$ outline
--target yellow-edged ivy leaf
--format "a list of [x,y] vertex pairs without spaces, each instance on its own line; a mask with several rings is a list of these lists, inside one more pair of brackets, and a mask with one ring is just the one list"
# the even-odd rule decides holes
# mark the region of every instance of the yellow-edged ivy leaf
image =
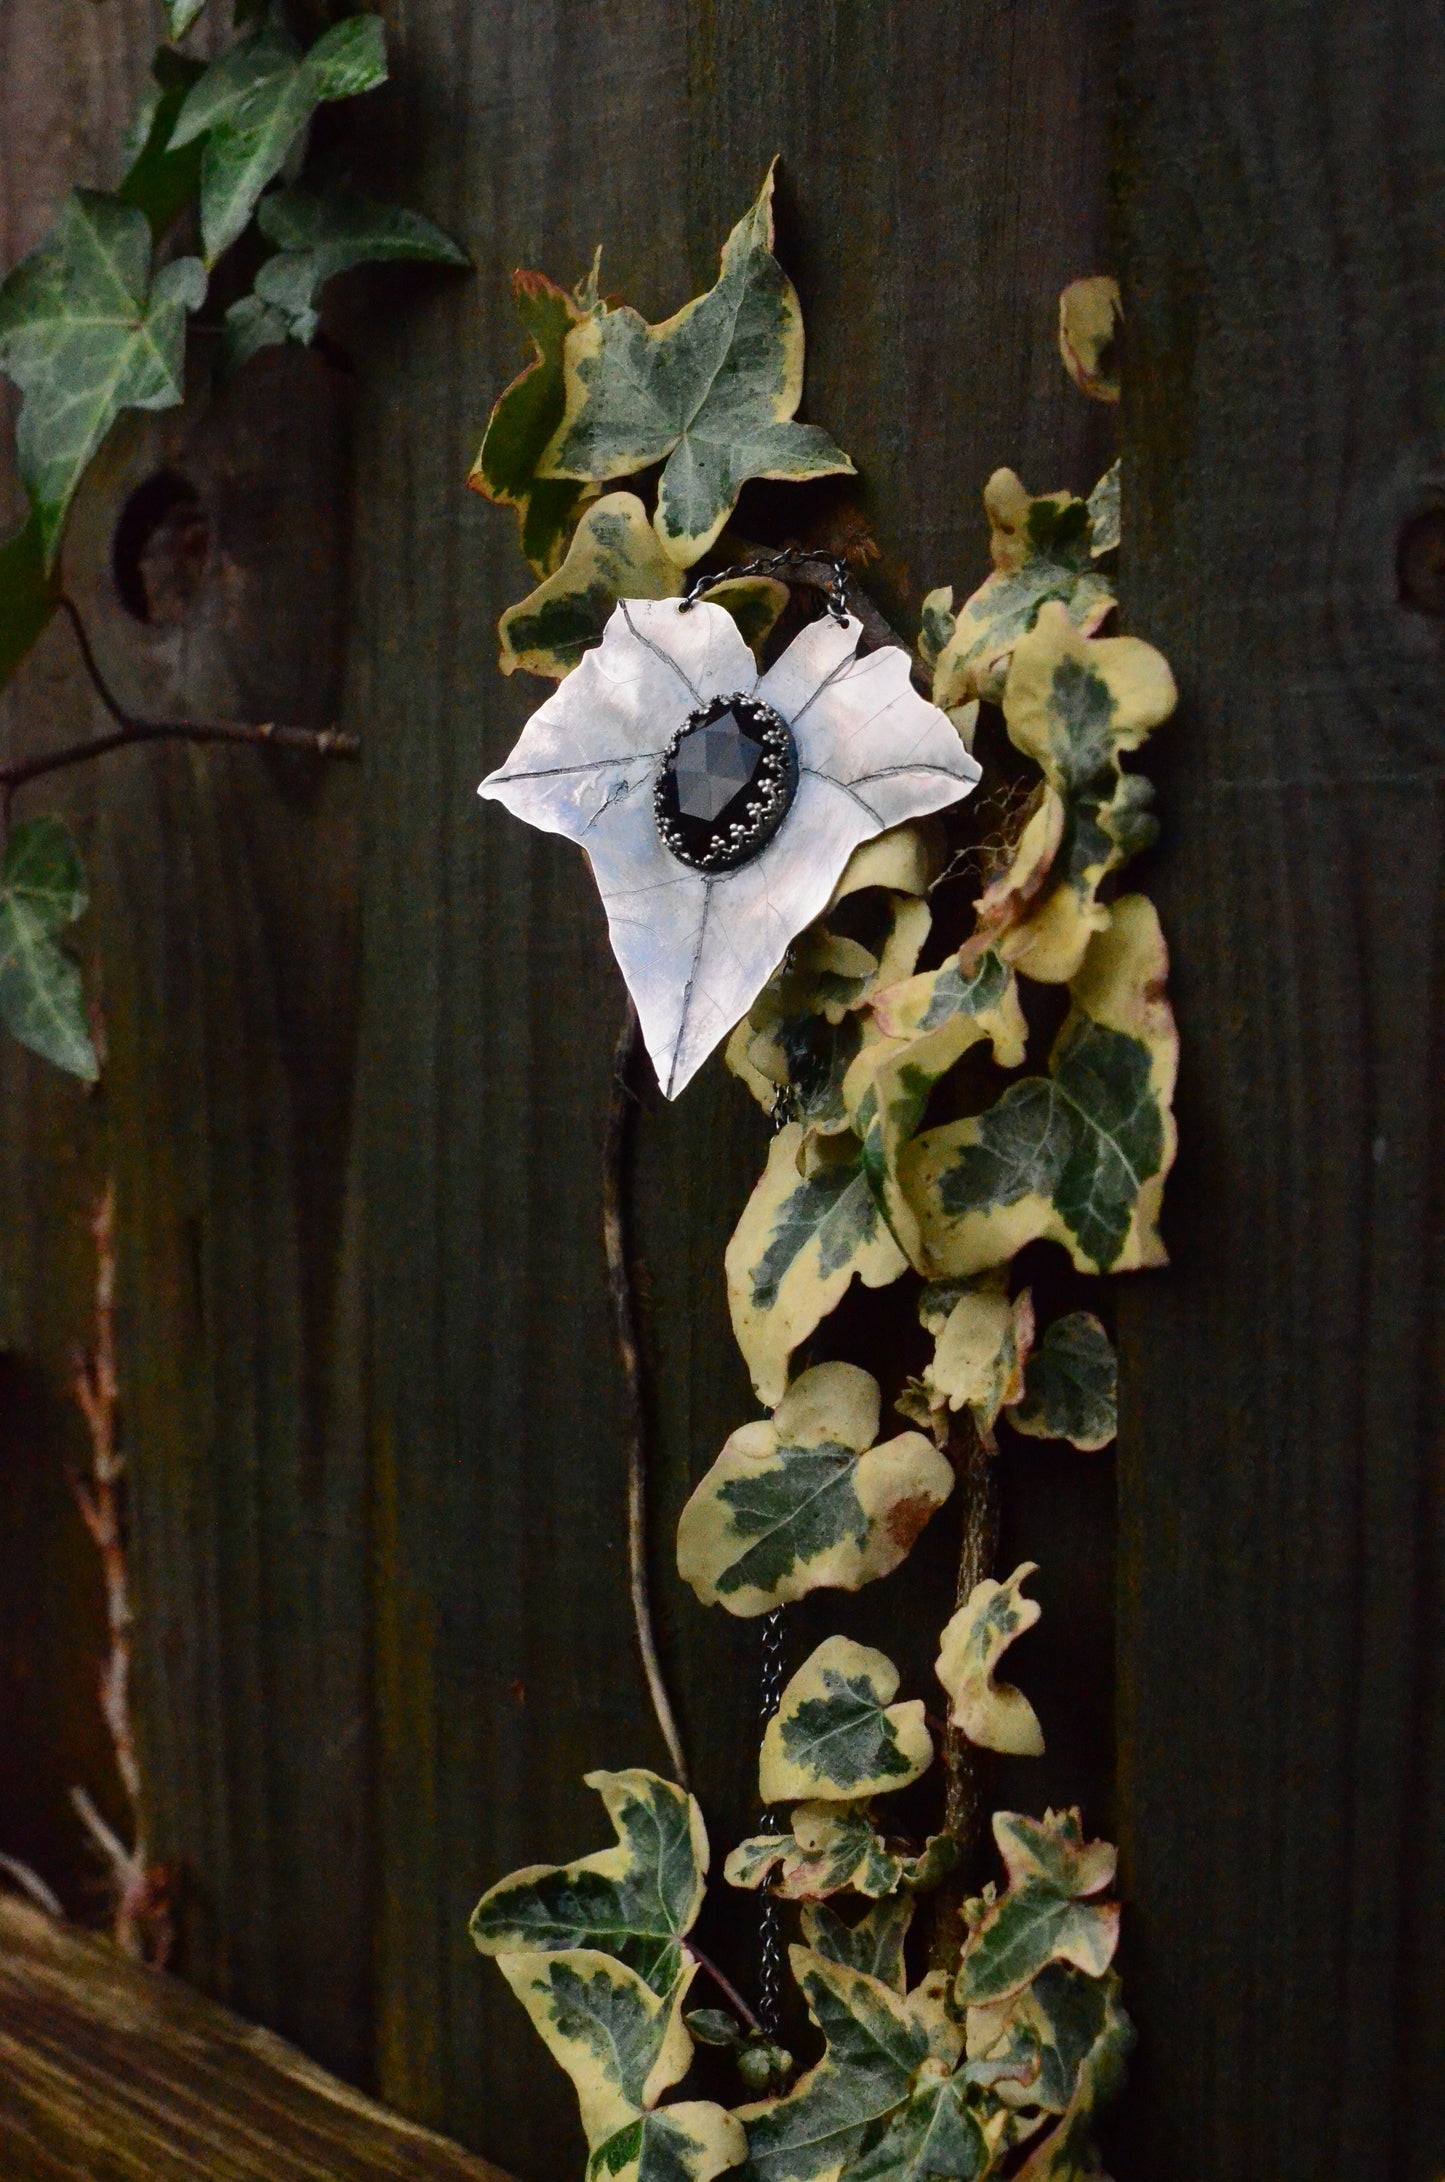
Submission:
[[821,1156],[805,1174],[798,1169],[806,1131],[801,1123],[789,1123],[774,1136],[765,1169],[727,1247],[725,1261],[732,1326],[760,1400],[769,1407],[781,1401],[787,1385],[789,1356],[840,1300],[855,1276],[871,1289],[887,1285],[904,1273],[907,1262],[883,1219],[862,1164],[862,1148],[852,1135],[822,1139]]
[[1133,637],[1086,640],[1059,606],[1047,606],[1032,633],[1017,646],[1002,702],[1011,741],[1038,764],[1063,810],[1063,836],[1048,866],[1048,888],[998,943],[1003,956],[1039,982],[1066,982],[1073,976],[1095,931],[1108,920],[1097,893],[1103,879],[1156,837],[1151,785],[1143,776],[1123,772],[1119,755],[1137,748],[1173,710],[1177,692],[1167,663],[1154,648]]
[[975,929],[958,953],[960,966],[966,970],[991,949],[997,949],[1001,959],[1008,960],[1012,929],[1026,922],[1048,883],[1066,831],[1066,810],[1061,796],[1047,783],[1041,783],[1027,810],[1016,840],[975,903]]
[[201,148],[198,142],[172,151],[170,141],[183,101],[204,70],[204,64],[162,46],[154,56],[151,79],[126,138],[127,169],[115,194],[144,213],[154,240],[159,241],[199,189]]
[[1044,1750],[1043,1734],[1031,1703],[1016,1687],[995,1680],[995,1669],[1011,1642],[1040,1619],[1041,1607],[1022,1593],[1023,1582],[1036,1571],[1037,1564],[1025,1561],[1002,1584],[989,1578],[979,1583],[943,1629],[936,1672],[950,1699],[949,1722],[977,1746],[1014,1756],[1040,1756]]
[[1017,2078],[1035,2063],[961,2060],[961,2035],[943,2007],[936,1978],[903,1997],[883,1980],[809,1948],[792,1949],[793,1971],[826,2042],[825,2056],[786,2097],[739,2110],[748,2127],[749,2175],[759,2182],[922,2182],[930,2176],[955,2182],[979,2182],[997,2171],[1008,2141],[1009,2114],[987,2093],[1002,2072]]
[[836,1912],[818,1902],[805,1903],[800,1919],[805,1946],[828,1960],[870,1976],[901,1996],[906,1992],[904,1944],[915,1910],[912,1894],[897,1893],[873,1902],[857,1920],[848,1924]]
[[977,2058],[1012,2051],[1026,2040],[1038,2055],[1039,2067],[1033,2082],[1020,2088],[1004,2081],[997,2086],[1000,2100],[1020,2113],[1020,2126],[1030,2134],[1055,2115],[1064,2119],[1036,2144],[1019,2172],[1037,2182],[1105,2182],[1091,2131],[1095,2118],[1122,2086],[1125,2062],[1134,2041],[1133,2027],[1118,2000],[1119,1982],[1113,1970],[1096,1979],[1061,1963],[1047,1965],[1031,1983],[1002,2003],[967,2010],[967,2052]]
[[49,623],[58,602],[60,586],[58,571],[46,566],[43,532],[38,516],[32,511],[23,525],[0,545],[0,690],[7,683]]
[[894,1703],[900,1675],[885,1654],[836,1635],[819,1645],[790,1680],[764,1733],[759,1766],[760,1796],[765,1803],[797,1800],[854,1801],[911,1784],[932,1762],[933,1750],[921,1700]]
[[1095,399],[1112,403],[1119,401],[1121,390],[1115,355],[1117,328],[1123,314],[1118,282],[1111,276],[1091,276],[1073,282],[1061,292],[1059,303],[1059,344],[1061,357],[1072,379],[1081,390]]
[[[747,2153],[744,2127],[730,2112],[711,2101],[678,2101],[639,2116],[592,2150],[587,2171],[588,2182],[706,2182],[740,2163]],[[782,2050],[768,2047],[769,2054]]]
[[882,1039],[864,1043],[842,1086],[843,1103],[862,1146],[862,1171],[896,1242],[916,1267],[925,1266],[924,1243],[913,1207],[899,1183],[898,1164],[904,1146],[918,1130],[934,1087],[971,1046],[988,1039],[1000,1067],[1015,1068],[1024,1060],[1027,1033],[1012,974],[996,954],[988,953],[964,970],[956,957],[936,970],[904,979],[879,991],[871,1012]]
[[1034,1319],[1031,1291],[1025,1290],[1010,1301],[1001,1280],[989,1275],[979,1282],[930,1283],[920,1298],[919,1319],[935,1337],[935,1353],[917,1385],[929,1427],[939,1439],[947,1437],[946,1414],[967,1406],[983,1446],[991,1453],[996,1451],[994,1427],[1000,1411],[1018,1402],[1024,1393],[1026,1364],[1032,1347]]
[[1083,1451],[1095,1451],[1109,1445],[1117,1434],[1117,1358],[1105,1328],[1095,1314],[1075,1311],[1052,1322],[1028,1358],[1022,1400],[1009,1412],[1013,1428],[1032,1437],[1066,1439]]
[[[1001,699],[1011,656],[1022,637],[1032,630],[1045,603],[1056,602],[1080,629],[1095,630],[1115,604],[1112,585],[1093,565],[1090,505],[1065,492],[1031,496],[1014,472],[1005,468],[993,473],[983,493],[991,528],[990,547],[994,571],[959,609],[950,634],[934,656],[933,702],[950,711],[974,699]],[[933,633],[938,633],[940,594],[934,592]]]
[[79,969],[60,947],[58,935],[82,915],[89,896],[80,860],[66,827],[57,817],[47,814],[11,825],[0,875],[0,1022],[21,1043],[67,1073],[92,1083],[99,1076],[99,1064],[87,1023]]
[[1090,1977],[1102,1977],[1112,1961],[1118,1940],[1119,1905],[1092,1899],[1112,1882],[1116,1858],[1110,1843],[1084,1841],[1078,1811],[1048,1812],[1042,1822],[1004,1811],[994,1815],[993,1829],[1011,1881],[1004,1895],[965,1906],[969,1925],[956,1985],[957,2005],[971,2007],[1004,2001],[1030,1983],[1049,1962],[1069,1963]]
[[953,1469],[923,1435],[911,1431],[875,1447],[882,1402],[872,1375],[848,1363],[830,1361],[805,1372],[792,1384],[772,1417],[735,1431],[683,1510],[677,1537],[677,1570],[705,1605],[719,1604],[740,1617],[763,1613],[824,1586],[852,1590],[889,1573],[904,1560],[919,1532],[953,1490]]
[[659,1994],[671,1991],[681,1968],[681,1942],[700,1910],[709,1855],[706,1832],[697,1802],[681,1789],[644,1769],[591,1773],[584,1779],[601,1797],[617,1834],[616,1844],[561,1867],[529,1866],[498,1882],[481,1898],[469,1926],[476,1947],[490,1955],[590,1949],[611,1954],[634,1970]]
[[714,542],[734,507],[743,484],[751,478],[799,479],[853,471],[853,463],[821,429],[792,422],[802,394],[804,344],[801,309],[793,286],[773,256],[772,169],[756,202],[727,238],[716,286],[655,327],[627,306],[587,320],[565,337],[565,416],[537,469],[541,476],[605,483],[663,462],[655,521],[661,544],[678,567],[690,567]]
[[1096,558],[1119,548],[1121,533],[1121,463],[1117,459],[1098,481],[1088,499],[1090,522],[1091,553]]
[[[1127,2059],[1134,2043],[1133,2025],[1113,1996],[1117,1983],[1112,1977],[1097,1982],[1105,1991],[1104,2023],[1076,2066],[1073,2092],[1060,2124],[1036,2145],[1017,2172],[1016,2182],[1108,2182],[1094,2135],[1095,2117],[1117,2097],[1123,2083]],[[1062,2011],[1057,2001],[1054,2006],[1055,2022]]]
[[151,278],[151,235],[144,212],[111,196],[79,190],[70,193],[50,234],[10,275],[0,290],[0,366],[24,396],[16,437],[19,470],[40,524],[47,567],[55,557],[66,514],[81,476],[115,418],[126,408],[159,409],[178,405],[183,397],[185,318],[205,297],[206,275],[196,258],[176,259]]
[[[467,255],[434,223],[421,214],[344,189],[316,190],[298,186],[263,197],[256,218],[263,234],[279,247],[256,272],[253,298],[244,298],[226,314],[229,333],[253,300],[265,306],[264,317],[248,313],[245,325],[280,326],[279,337],[309,346],[319,327],[318,299],[321,288],[335,276],[365,264],[384,262],[425,262],[467,266]],[[248,355],[261,343],[249,331],[245,336]],[[227,361],[234,369],[235,353]]]
[[953,633],[955,618],[952,586],[944,586],[928,592],[922,603],[917,650],[924,665],[932,672]]
[[550,1953],[511,1952],[497,1955],[498,1966],[550,2051],[577,2089],[583,2128],[591,2149],[608,2141],[649,2109],[688,2072],[694,2050],[681,2011],[697,1965],[686,1965],[669,1991],[659,1994],[633,1969],[613,1956],[588,1948]]
[[200,176],[201,229],[206,261],[211,266],[245,229],[265,188],[279,173],[290,150],[320,104],[350,97],[379,86],[387,77],[384,31],[378,17],[363,14],[342,18],[305,52],[279,21],[270,17],[213,60],[185,97],[169,142],[173,151],[204,137]]
[[534,359],[502,393],[493,410],[467,484],[493,500],[518,510],[522,551],[538,577],[548,577],[557,570],[581,507],[599,493],[596,484],[537,477],[537,465],[562,420],[565,405],[563,359],[565,339],[572,328],[603,309],[592,291],[569,292],[536,272],[518,270],[511,281],[515,306],[535,351]]
[[872,1822],[868,1799],[858,1803],[802,1802],[791,1812],[789,1832],[754,1836],[737,1845],[725,1862],[724,1877],[731,1886],[755,1890],[771,1878],[771,1892],[786,1900],[817,1901],[848,1889],[872,1900],[902,1892],[910,1894],[927,1891],[939,1883],[957,1859],[957,1846],[948,1835],[931,1836],[918,1856],[890,1850]]
[[1081,1271],[1124,1271],[1168,1262],[1156,1221],[1177,1139],[1171,1108],[1179,1044],[1166,994],[1167,955],[1156,912],[1147,898],[1134,894],[1115,903],[1108,927],[1096,935],[1071,988],[1072,1006],[1050,1056],[1049,1075],[1017,1080],[985,1113],[920,1135],[901,1154],[900,1180],[920,1223],[927,1267],[936,1274],[966,1277],[1006,1263],[1029,1241],[1049,1237],[1064,1245]]

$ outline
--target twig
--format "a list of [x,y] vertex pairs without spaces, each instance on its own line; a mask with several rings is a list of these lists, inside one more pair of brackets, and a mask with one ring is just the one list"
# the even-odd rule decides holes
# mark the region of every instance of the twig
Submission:
[[66,1920],[63,1905],[40,1875],[21,1860],[0,1851],[0,1871],[9,1876],[18,1888],[48,1914],[60,1921]]
[[[944,1831],[959,1845],[959,1866],[932,1898],[931,1969],[956,1969],[961,1947],[960,1911],[971,1882],[970,1864],[981,1839],[987,1804],[989,1754],[969,1742],[961,1730],[949,1725],[943,1737],[942,1755],[946,1781]],[[964,1443],[952,1449],[963,1513],[955,1604],[962,1606],[978,1583],[990,1575],[997,1553],[998,1505],[993,1463],[967,1411],[962,1412]]]
[[630,998],[616,1042],[603,1157],[603,1234],[616,1343],[623,1377],[627,1443],[629,1585],[636,1638],[657,1724],[671,1759],[674,1777],[684,1790],[690,1786],[685,1754],[659,1660],[652,1621],[648,1584],[647,1483],[645,1420],[635,1300],[629,1267],[623,1201],[635,1100],[630,1081],[641,1046],[638,1016]]
[[689,1939],[683,1943],[683,1950],[712,1980],[737,2012],[755,2033],[763,2036],[763,2027],[754,2011],[723,1972]]
[[38,778],[82,764],[128,746],[167,741],[281,748],[302,751],[324,758],[355,758],[361,753],[358,737],[333,728],[315,729],[269,723],[146,721],[129,714],[113,693],[99,667],[79,610],[68,596],[62,595],[58,603],[71,622],[86,674],[107,712],[117,723],[115,731],[0,766],[0,797],[6,804],[17,790]]
[[90,1222],[97,1254],[92,1346],[76,1360],[73,1394],[86,1422],[92,1449],[89,1477],[71,1476],[72,1493],[101,1560],[105,1589],[109,1650],[99,1672],[100,1707],[110,1736],[117,1769],[132,1815],[135,1845],[129,1851],[102,1818],[84,1788],[73,1787],[70,1800],[108,1863],[116,1895],[114,1934],[123,1951],[139,1959],[165,1962],[171,1939],[163,1873],[150,1865],[143,1823],[143,1782],[130,1705],[134,1615],[130,1604],[123,1518],[125,1461],[118,1435],[119,1390],[115,1343],[115,1205],[113,1184],[107,1181]]

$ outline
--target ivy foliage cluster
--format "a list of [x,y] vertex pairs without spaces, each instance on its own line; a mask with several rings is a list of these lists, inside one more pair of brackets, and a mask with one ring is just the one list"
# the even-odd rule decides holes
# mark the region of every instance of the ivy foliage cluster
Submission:
[[[732,1325],[766,1416],[734,1431],[682,1512],[677,1567],[703,1604],[758,1617],[823,1587],[852,1591],[892,1573],[971,1467],[959,1450],[997,1451],[997,1426],[1097,1451],[1115,1436],[1115,1355],[1098,1316],[1073,1309],[1040,1327],[1018,1253],[1049,1241],[1086,1275],[1164,1264],[1158,1211],[1176,1143],[1172,1107],[1177,1051],[1160,922],[1146,895],[1118,891],[1120,868],[1155,837],[1148,782],[1125,763],[1174,707],[1168,664],[1137,637],[1099,634],[1112,613],[1120,499],[1117,465],[1088,496],[1031,492],[1005,468],[984,489],[992,570],[959,604],[945,587],[923,600],[917,671],[968,744],[987,733],[1019,783],[983,859],[970,930],[929,962],[948,847],[934,821],[897,828],[858,849],[821,918],[796,941],[726,1048],[726,1063],[777,1125],[768,1159],[725,1254]],[[803,2073],[746,2010],[688,2007],[702,1960],[690,1939],[709,1862],[703,1816],[685,1791],[648,1772],[589,1775],[615,1823],[617,1845],[564,1867],[530,1867],[490,1888],[471,1925],[577,2089],[592,2176],[699,2182],[736,2167],[752,2182],[899,2182],[922,2177],[1070,2182],[1101,2177],[1093,2119],[1117,2089],[1132,2034],[1118,1997],[1113,1848],[1086,1838],[1078,1811],[994,1814],[1001,1876],[934,1925],[931,1970],[907,1940],[917,1902],[978,1847],[949,1829],[909,1842],[887,1821],[885,1800],[930,1772],[935,1729],[885,1653],[834,1635],[793,1674],[762,1737],[757,1788],[771,1824],[725,1857],[725,1882],[801,1906],[791,1969],[822,2046]],[[659,326],[601,298],[596,269],[572,292],[525,271],[513,291],[536,357],[496,405],[470,482],[516,511],[536,587],[500,619],[501,666],[561,679],[600,636],[618,598],[676,596],[704,556],[746,557],[732,523],[743,482],[849,472],[852,463],[821,431],[796,423],[804,353],[798,298],[772,253],[771,178],[725,244],[718,284]],[[1044,1729],[1027,1695],[999,1677],[1008,1647],[1040,1617],[1028,1564],[970,1586],[938,1640],[952,1749],[1039,1754]],[[853,1283],[877,1289],[911,1277],[931,1357],[894,1396],[905,1429],[888,1432],[874,1376],[806,1350]],[[1115,307],[1094,282],[1061,316],[1064,360],[1086,393],[1114,399],[1105,352]],[[746,2094],[737,2107],[677,2098],[697,2042],[731,2047]],[[751,596],[720,595],[759,649],[785,601],[751,577]]]
[[[0,368],[22,395],[14,451],[29,515],[0,549],[0,689],[6,685],[64,601],[63,546],[68,514],[86,472],[122,412],[174,408],[186,398],[189,331],[202,335],[201,357],[224,377],[267,345],[315,340],[320,290],[333,275],[368,262],[406,260],[465,265],[465,254],[428,218],[310,175],[310,127],[319,107],[376,89],[388,76],[383,26],[374,14],[345,15],[306,47],[290,33],[282,8],[234,0],[232,40],[208,62],[179,49],[207,0],[164,0],[167,32],[124,146],[124,173],[113,191],[71,190],[50,232],[0,286]],[[15,1038],[72,1075],[94,1081],[99,1068],[78,970],[59,937],[86,907],[86,885],[76,850],[60,820],[49,814],[10,825],[0,871],[0,1021]]]

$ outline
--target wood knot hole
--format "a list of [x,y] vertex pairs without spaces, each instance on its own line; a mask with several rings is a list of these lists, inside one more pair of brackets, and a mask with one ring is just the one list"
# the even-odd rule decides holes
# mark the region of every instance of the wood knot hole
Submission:
[[1396,564],[1400,604],[1415,611],[1437,617],[1445,617],[1445,507],[1424,509],[1407,520],[1399,535]]
[[188,619],[209,573],[213,549],[211,525],[196,488],[178,472],[164,467],[145,480],[130,496],[120,514],[112,544],[112,572],[117,594],[125,610],[137,621],[158,626],[175,625]]

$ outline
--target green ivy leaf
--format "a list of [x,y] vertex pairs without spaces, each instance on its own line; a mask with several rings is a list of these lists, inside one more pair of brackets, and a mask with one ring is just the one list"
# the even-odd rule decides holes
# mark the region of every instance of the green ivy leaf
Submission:
[[970,1905],[972,1916],[956,1986],[957,2004],[968,2007],[997,2003],[1020,1991],[1050,1962],[1065,1962],[1097,1979],[1109,1968],[1118,1940],[1119,1904],[1090,1900],[1113,1881],[1116,1857],[1110,1844],[1084,1841],[1078,1812],[1048,1813],[1041,1823],[1007,1811],[994,1816],[993,1829],[1009,1874],[1009,1888],[1000,1898]]
[[1063,1243],[1081,1271],[1121,1271],[1168,1262],[1156,1221],[1176,1139],[1171,1107],[1177,1060],[1177,1036],[1165,993],[1167,954],[1152,903],[1136,894],[1116,903],[1071,986],[1073,1005],[1051,1053],[1048,1077],[1023,1077],[982,1114],[923,1134],[905,1149],[900,1164],[901,1183],[918,1218],[930,1272],[965,1277],[1007,1262],[1030,1240],[1048,1237]]
[[16,433],[19,469],[40,523],[47,567],[54,559],[67,510],[84,470],[116,417],[126,408],[160,409],[178,405],[183,397],[185,317],[204,299],[205,271],[194,257],[176,260],[151,277],[151,238],[144,212],[113,197],[87,191],[72,191],[47,239],[12,272],[0,290],[0,366],[25,396]]
[[168,31],[171,38],[178,41],[186,34],[202,13],[206,5],[206,0],[163,0]]
[[58,602],[60,587],[58,573],[46,567],[42,528],[36,514],[32,511],[23,525],[0,545],[0,690],[7,683],[48,624]]
[[588,317],[565,337],[565,416],[537,468],[540,476],[605,483],[663,462],[655,522],[663,547],[678,566],[691,566],[718,537],[748,478],[798,479],[853,471],[853,464],[821,429],[792,422],[801,397],[804,347],[801,310],[795,290],[773,256],[772,169],[756,202],[727,238],[718,284],[661,325],[650,326],[630,307]]
[[769,1890],[781,1898],[810,1902],[849,1890],[870,1898],[927,1891],[940,1882],[957,1858],[956,1844],[946,1835],[932,1836],[917,1857],[889,1850],[872,1821],[867,1799],[857,1804],[801,1803],[791,1813],[789,1833],[774,1832],[749,1838],[732,1850],[723,1869],[728,1884],[751,1891],[778,1873]]
[[169,146],[174,151],[204,136],[200,183],[202,236],[207,263],[211,265],[243,232],[267,184],[278,174],[295,142],[320,103],[347,98],[377,87],[387,79],[384,33],[379,18],[358,14],[332,25],[306,53],[278,21],[269,20],[251,31],[210,64],[185,98]]
[[518,270],[511,279],[514,304],[535,350],[535,357],[497,400],[468,482],[476,491],[519,512],[523,553],[539,578],[554,574],[581,507],[598,493],[597,485],[537,477],[538,463],[562,421],[565,407],[564,346],[568,332],[602,310],[595,297],[596,266],[589,288],[569,293],[539,273]]
[[900,1679],[896,1668],[884,1654],[837,1635],[820,1644],[791,1679],[764,1734],[759,1767],[760,1796],[765,1804],[791,1800],[854,1801],[911,1784],[932,1762],[933,1750],[921,1700],[893,1704]]
[[1011,1643],[1041,1618],[1041,1607],[1021,1594],[1024,1581],[1036,1571],[1037,1564],[1025,1561],[1003,1584],[988,1578],[978,1584],[944,1628],[935,1672],[950,1698],[949,1722],[977,1746],[1014,1756],[1039,1756],[1044,1750],[1044,1738],[1032,1706],[1018,1689],[995,1680],[996,1666]]
[[861,1147],[853,1136],[826,1138],[801,1172],[806,1131],[792,1122],[774,1136],[765,1169],[727,1247],[725,1260],[732,1325],[760,1400],[772,1406],[785,1394],[790,1354],[836,1305],[855,1277],[872,1289],[891,1283],[906,1270],[907,1261],[882,1219],[862,1164]]
[[990,550],[995,570],[959,610],[946,640],[939,644],[940,626],[952,593],[931,592],[926,603],[926,641],[933,652],[933,700],[948,711],[975,699],[1001,700],[1014,647],[1034,626],[1045,603],[1057,601],[1072,622],[1087,633],[1098,627],[1114,606],[1113,586],[1093,565],[1090,505],[1065,492],[1031,497],[1014,472],[1000,468],[989,480],[982,495],[990,524]]
[[757,1615],[826,1585],[851,1591],[892,1571],[906,1556],[920,1530],[953,1489],[953,1469],[928,1440],[913,1431],[875,1448],[881,1404],[877,1381],[854,1365],[834,1361],[805,1372],[793,1384],[771,1419],[744,1426],[731,1435],[716,1463],[691,1496],[678,1523],[678,1571],[705,1605],[720,1604],[736,1615]]
[[[1007,2142],[1008,2113],[981,2090],[999,2074],[999,2066],[960,2061],[961,2038],[942,2006],[934,1979],[902,1998],[887,1983],[806,1948],[792,1949],[792,1965],[812,2015],[828,2044],[823,2058],[786,2097],[739,2110],[748,2127],[749,2177],[763,2182],[923,2182],[926,2176],[973,2182],[996,2172]],[[1024,2072],[1012,2060],[1001,2067],[1014,2077]]]
[[81,917],[89,897],[80,861],[67,829],[57,817],[48,814],[12,825],[0,874],[0,1020],[18,1041],[68,1073],[92,1083],[99,1076],[99,1064],[87,1025],[79,970],[59,946],[57,935]]
[[1051,1323],[1027,1362],[1023,1400],[1009,1413],[1014,1429],[1033,1437],[1066,1439],[1083,1451],[1096,1451],[1108,1445],[1117,1436],[1117,1358],[1105,1328],[1093,1313],[1075,1311]]
[[144,213],[154,240],[159,241],[199,190],[201,150],[199,143],[172,152],[170,142],[184,99],[204,71],[204,64],[163,47],[157,51],[152,66],[152,78],[126,140],[130,164],[115,194]]
[[263,346],[289,339],[308,346],[319,327],[317,301],[321,287],[336,275],[368,263],[404,261],[468,265],[466,254],[438,227],[423,215],[346,190],[315,191],[298,187],[262,197],[257,224],[279,250],[257,270],[253,295],[241,299],[227,312],[225,369],[232,370]]
[[471,1918],[471,1936],[482,1953],[541,1952],[586,1948],[607,1953],[632,1967],[658,1994],[670,1991],[680,1972],[682,1940],[701,1908],[709,1853],[705,1828],[697,1803],[675,1786],[641,1769],[587,1774],[586,1783],[600,1794],[618,1837],[615,1845],[561,1867],[530,1866],[500,1881],[485,1894]]

